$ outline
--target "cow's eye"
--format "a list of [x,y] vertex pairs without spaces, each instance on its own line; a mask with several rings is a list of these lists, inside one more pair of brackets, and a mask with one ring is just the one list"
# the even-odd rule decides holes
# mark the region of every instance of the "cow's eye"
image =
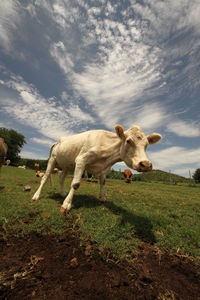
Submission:
[[128,144],[132,146],[134,145],[134,144],[133,140],[129,138],[129,139],[126,140],[127,144]]
[[141,136],[137,136],[138,141],[139,140],[142,140],[142,137]]

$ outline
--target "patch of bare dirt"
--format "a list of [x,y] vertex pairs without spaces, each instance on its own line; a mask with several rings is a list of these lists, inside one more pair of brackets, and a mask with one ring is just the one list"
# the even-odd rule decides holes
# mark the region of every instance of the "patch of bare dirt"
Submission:
[[36,184],[40,183],[40,179],[36,179],[34,180],[30,180],[26,183],[29,184]]
[[125,261],[116,261],[110,252],[103,252],[91,243],[82,244],[77,236],[70,228],[62,237],[48,236],[42,236],[35,234],[30,235],[23,238],[10,238],[8,242],[0,238],[0,299],[74,299],[143,299],[157,299],[161,300],[170,299],[189,299],[193,300],[200,299],[200,269],[198,265],[188,258],[177,255],[172,255],[166,251],[162,253],[157,249],[144,243],[139,245],[139,253],[132,263]]

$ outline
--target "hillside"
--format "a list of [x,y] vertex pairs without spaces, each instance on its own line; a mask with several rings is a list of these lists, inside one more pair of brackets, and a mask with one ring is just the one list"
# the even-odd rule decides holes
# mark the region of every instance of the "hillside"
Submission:
[[152,171],[139,174],[134,174],[132,180],[151,181],[158,181],[175,183],[180,182],[188,182],[190,179],[184,177],[179,175],[167,172],[160,170],[152,170]]
[[[151,170],[153,171],[143,173],[133,174],[132,179],[132,181],[155,181],[173,183],[178,183],[189,182],[190,180],[190,179],[171,173],[160,170]],[[108,176],[108,178],[116,179],[120,179],[124,180],[124,177],[123,172],[112,170],[111,171]]]

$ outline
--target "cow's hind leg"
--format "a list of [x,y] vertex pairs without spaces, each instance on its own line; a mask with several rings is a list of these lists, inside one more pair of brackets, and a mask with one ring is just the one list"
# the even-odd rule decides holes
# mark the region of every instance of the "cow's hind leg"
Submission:
[[40,186],[39,186],[38,190],[37,190],[32,198],[32,200],[37,201],[39,199],[40,195],[41,192],[43,187],[47,181],[50,176],[52,171],[55,166],[56,162],[55,158],[52,155],[49,159],[46,171],[44,175],[41,180]]
[[66,197],[66,194],[64,190],[64,184],[65,178],[67,174],[67,172],[65,171],[61,171],[61,173],[59,175],[59,183],[60,181],[61,192],[60,193],[62,197]]
[[85,162],[82,160],[77,160],[76,163],[73,180],[72,181],[70,190],[61,207],[60,211],[62,214],[66,212],[66,213],[71,209],[74,192],[79,188],[83,172],[84,172],[85,166]]
[[105,174],[101,174],[100,179],[100,197],[99,195],[100,199],[100,200],[105,201],[106,201],[105,192],[104,193],[105,181],[106,177]]

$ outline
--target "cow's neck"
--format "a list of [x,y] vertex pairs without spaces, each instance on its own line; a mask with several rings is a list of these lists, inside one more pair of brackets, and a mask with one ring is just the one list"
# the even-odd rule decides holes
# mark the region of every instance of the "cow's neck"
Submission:
[[118,162],[122,161],[120,154],[121,142],[117,136],[116,139],[112,140],[112,143],[111,143],[109,148],[106,149],[104,154],[103,155],[106,160],[106,163],[109,167],[109,165],[112,165]]

